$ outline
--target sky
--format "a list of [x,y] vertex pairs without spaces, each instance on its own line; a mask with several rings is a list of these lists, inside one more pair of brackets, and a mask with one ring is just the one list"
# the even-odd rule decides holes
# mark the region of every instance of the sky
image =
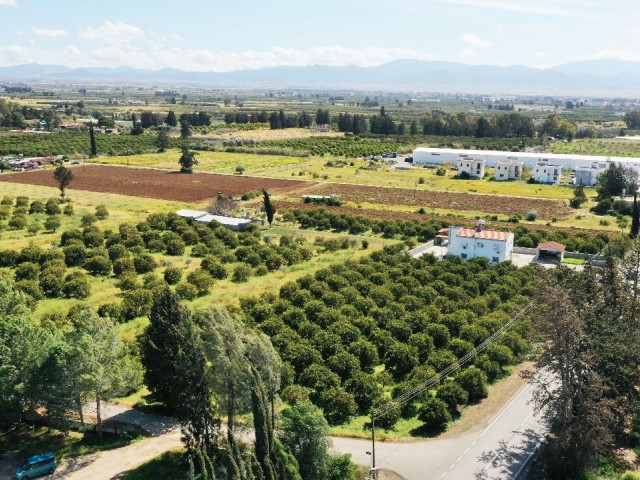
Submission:
[[110,0],[106,2],[63,0],[0,0],[0,66],[34,63],[63,65],[71,67],[133,67],[149,69],[173,68],[191,71],[226,71],[279,66],[328,65],[371,66],[406,58],[494,65],[521,65],[543,68],[574,61],[593,59],[615,59],[640,61],[640,0],[277,0],[269,2],[262,0]]

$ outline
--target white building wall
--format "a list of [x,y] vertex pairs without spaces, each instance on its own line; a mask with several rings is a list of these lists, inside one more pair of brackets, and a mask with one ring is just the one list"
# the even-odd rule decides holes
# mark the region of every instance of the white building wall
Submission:
[[523,162],[503,161],[497,161],[495,168],[495,174],[494,176],[496,181],[517,180],[521,178],[523,166]]
[[458,175],[465,172],[469,174],[470,177],[477,178],[483,178],[485,173],[485,165],[483,160],[467,159],[458,159]]
[[587,155],[520,152],[488,151],[479,150],[447,149],[419,147],[414,150],[413,154],[414,164],[451,164],[456,165],[459,158],[470,157],[485,160],[485,167],[494,167],[499,160],[509,160],[523,163],[527,168],[532,168],[538,163],[545,161],[562,166],[566,170],[573,170],[578,167],[597,162],[607,165],[613,162],[628,166],[640,172],[640,158],[593,156]]
[[514,239],[513,234],[509,235],[507,241],[501,241],[478,238],[462,237],[458,237],[457,234],[461,227],[450,227],[449,236],[448,255],[452,255],[460,257],[465,260],[473,258],[482,257],[486,258],[492,263],[500,263],[511,259],[513,251]]
[[562,171],[562,167],[558,165],[539,164],[534,166],[533,173],[533,177],[535,181],[539,183],[554,184],[559,184],[561,179]]

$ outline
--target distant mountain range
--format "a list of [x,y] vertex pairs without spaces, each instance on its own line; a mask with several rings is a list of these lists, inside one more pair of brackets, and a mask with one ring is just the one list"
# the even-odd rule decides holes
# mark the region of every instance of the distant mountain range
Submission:
[[640,96],[640,62],[597,60],[569,63],[546,69],[515,66],[470,65],[452,62],[411,60],[399,60],[371,67],[346,66],[342,67],[323,66],[278,67],[222,72],[192,72],[174,69],[146,70],[127,67],[113,68],[72,68],[56,65],[27,64],[0,68],[0,83],[28,82],[33,83],[63,83],[112,84],[133,83],[160,86],[172,86],[192,84],[214,87],[267,88],[286,87],[367,90],[480,93],[489,94],[536,94],[617,97]]

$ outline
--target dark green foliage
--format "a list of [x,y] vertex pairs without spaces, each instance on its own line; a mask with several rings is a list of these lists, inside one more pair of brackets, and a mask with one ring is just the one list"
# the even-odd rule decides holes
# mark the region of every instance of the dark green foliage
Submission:
[[232,281],[239,283],[246,282],[251,275],[251,268],[245,265],[240,265],[234,269],[232,276]]
[[182,276],[182,270],[177,267],[167,267],[164,273],[164,280],[170,285],[175,285],[181,280]]
[[437,390],[436,397],[444,402],[447,406],[451,415],[456,414],[458,407],[466,404],[469,396],[468,392],[455,382],[449,382],[440,386]]
[[136,273],[141,274],[148,273],[152,271],[157,267],[157,263],[151,255],[147,254],[140,254],[142,255],[137,255],[133,258]]
[[463,389],[467,391],[469,402],[477,402],[486,397],[488,393],[487,388],[487,382],[488,382],[486,374],[475,366],[471,366],[462,371],[461,373],[456,376],[456,381]]
[[203,295],[207,294],[212,286],[213,286],[214,280],[207,272],[201,269],[197,269],[189,273],[186,278],[187,282],[195,287],[199,295]]
[[181,148],[181,156],[178,162],[181,167],[180,171],[183,173],[193,173],[193,167],[198,164],[196,157],[196,153],[192,151],[186,145]]
[[62,198],[64,198],[66,189],[72,181],[74,176],[71,170],[63,166],[58,166],[55,170],[53,176],[57,183]]
[[112,266],[111,262],[108,257],[102,256],[95,256],[85,261],[83,266],[87,271],[93,275],[100,275],[105,276],[111,274]]
[[262,188],[263,200],[263,204],[268,223],[271,228],[273,222],[276,211],[275,207],[271,201],[269,192]]
[[444,401],[434,397],[429,397],[421,407],[419,413],[418,418],[425,424],[424,428],[431,433],[439,433],[445,430],[452,418],[447,405]]
[[599,198],[603,199],[621,195],[625,191],[628,195],[636,191],[638,184],[638,173],[630,167],[625,166],[621,164],[612,163],[608,169],[601,173],[598,177],[596,189],[598,193]]
[[95,215],[98,220],[104,220],[109,217],[109,213],[105,205],[97,205],[95,211]]

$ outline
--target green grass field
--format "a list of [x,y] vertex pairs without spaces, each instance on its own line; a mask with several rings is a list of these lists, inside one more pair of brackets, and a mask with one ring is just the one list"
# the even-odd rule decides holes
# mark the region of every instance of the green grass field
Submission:
[[626,140],[622,138],[613,138],[609,139],[580,139],[569,142],[557,142],[550,145],[550,151],[554,153],[572,153],[588,155],[616,156],[621,157],[640,157],[640,141],[636,140]]

